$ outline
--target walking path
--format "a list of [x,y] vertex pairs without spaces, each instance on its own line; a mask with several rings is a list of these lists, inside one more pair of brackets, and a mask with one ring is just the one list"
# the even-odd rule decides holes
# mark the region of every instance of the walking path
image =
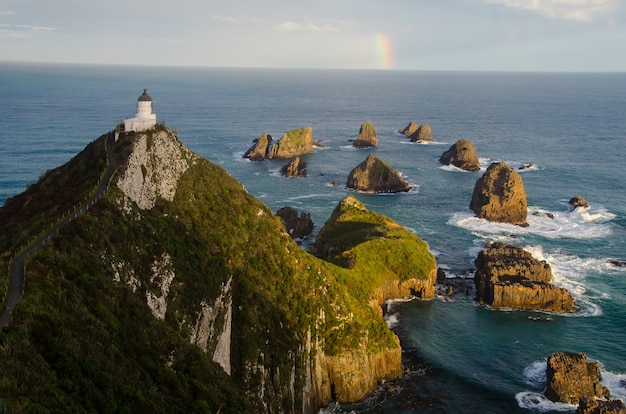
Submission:
[[71,214],[49,230],[39,235],[36,243],[15,257],[11,265],[10,280],[10,288],[6,303],[6,308],[0,317],[0,327],[4,327],[8,326],[11,320],[13,310],[16,305],[21,299],[23,295],[25,280],[24,276],[25,272],[25,260],[32,255],[58,235],[61,228],[62,228],[84,214],[98,201],[104,196],[110,184],[110,181],[117,168],[113,154],[113,149],[115,141],[114,134],[112,133],[106,138],[105,145],[108,168],[97,189],[93,196],[87,200],[81,205]]

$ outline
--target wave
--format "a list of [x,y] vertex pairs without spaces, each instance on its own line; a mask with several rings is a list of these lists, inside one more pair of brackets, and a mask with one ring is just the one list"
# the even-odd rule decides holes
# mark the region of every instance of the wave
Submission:
[[528,227],[522,227],[506,223],[498,223],[478,218],[471,212],[459,212],[454,214],[448,222],[448,224],[467,229],[477,236],[492,239],[496,234],[508,238],[529,234],[541,236],[550,239],[568,238],[575,239],[587,239],[607,237],[612,234],[612,228],[608,223],[617,216],[601,208],[596,209],[593,213],[581,207],[569,212],[552,212],[536,207],[529,207],[527,217]]
[[[525,383],[530,386],[532,390],[525,391],[517,393],[515,397],[520,407],[525,409],[543,412],[550,412],[554,411],[563,412],[570,412],[576,409],[576,406],[564,403],[549,401],[543,394],[546,387],[546,377],[547,361],[545,359],[533,362],[530,366],[526,367],[523,372]],[[601,384],[608,388],[611,394],[612,398],[616,398],[626,402],[626,374],[618,374],[603,370],[600,362],[601,372]]]
[[536,164],[529,162],[521,161],[503,160],[487,158],[479,157],[479,164],[481,167],[481,171],[485,171],[493,163],[502,161],[519,173],[522,173],[530,171],[537,171],[542,169]]

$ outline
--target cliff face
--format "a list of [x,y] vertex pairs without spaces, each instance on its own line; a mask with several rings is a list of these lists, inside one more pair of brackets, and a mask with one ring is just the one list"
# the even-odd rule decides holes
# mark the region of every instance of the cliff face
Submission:
[[[53,242],[30,259],[27,268],[28,289],[13,315],[13,335],[2,344],[10,351],[2,362],[28,381],[17,381],[1,398],[11,408],[21,397],[54,411],[63,408],[78,412],[95,409],[101,400],[114,401],[118,410],[158,412],[171,410],[238,412],[314,412],[332,400],[353,401],[371,392],[379,382],[401,376],[401,351],[397,337],[388,329],[378,306],[382,298],[414,290],[425,297],[430,294],[420,285],[435,275],[434,259],[423,242],[407,230],[373,213],[366,214],[379,224],[377,233],[394,235],[387,240],[370,237],[363,247],[376,250],[371,262],[367,249],[353,248],[354,267],[341,267],[303,252],[285,231],[281,221],[262,203],[250,196],[228,173],[187,150],[168,129],[161,127],[141,133],[122,134],[116,148],[128,149],[107,195],[86,214],[63,230]],[[72,397],[75,388],[90,391],[77,400]]]
[[527,201],[523,183],[520,175],[513,169],[504,162],[498,162],[490,165],[482,177],[476,181],[470,204],[470,209],[476,213],[477,217],[486,219],[490,221],[503,222],[523,226],[527,226]]
[[482,250],[475,261],[476,267],[475,283],[476,287],[476,300],[480,303],[485,303],[496,309],[544,310],[558,312],[572,312],[576,310],[573,299],[566,289],[555,286],[550,283],[552,275],[550,266],[544,261],[539,261],[522,248],[498,242],[488,245],[488,250]]

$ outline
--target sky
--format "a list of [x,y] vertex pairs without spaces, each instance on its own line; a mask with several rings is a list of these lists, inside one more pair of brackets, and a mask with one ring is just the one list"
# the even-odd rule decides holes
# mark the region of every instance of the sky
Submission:
[[318,68],[415,70],[595,72],[626,72],[626,0],[246,0],[0,0],[0,61],[227,67]]

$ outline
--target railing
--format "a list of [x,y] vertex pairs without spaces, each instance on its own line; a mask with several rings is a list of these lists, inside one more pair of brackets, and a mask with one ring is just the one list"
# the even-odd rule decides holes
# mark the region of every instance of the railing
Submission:
[[[31,256],[57,236],[61,228],[75,220],[84,214],[98,201],[105,195],[109,188],[111,180],[117,168],[113,169],[114,162],[109,155],[109,142],[110,136],[107,136],[105,143],[105,152],[107,164],[107,168],[103,171],[97,184],[84,199],[77,203],[73,209],[69,209],[67,213],[45,230],[36,235],[33,239],[17,251],[17,253],[10,259],[8,266],[9,286],[4,301],[5,309],[4,313],[0,316],[0,327],[4,326],[8,326],[12,315],[13,307],[20,301],[24,291],[25,285],[25,277],[21,278],[15,274],[16,270],[25,273],[25,262],[27,258]],[[14,289],[14,282],[22,282],[18,290]],[[106,186],[102,187],[106,178],[107,181]],[[21,269],[18,268],[21,261]],[[118,138],[115,134],[113,138]]]

